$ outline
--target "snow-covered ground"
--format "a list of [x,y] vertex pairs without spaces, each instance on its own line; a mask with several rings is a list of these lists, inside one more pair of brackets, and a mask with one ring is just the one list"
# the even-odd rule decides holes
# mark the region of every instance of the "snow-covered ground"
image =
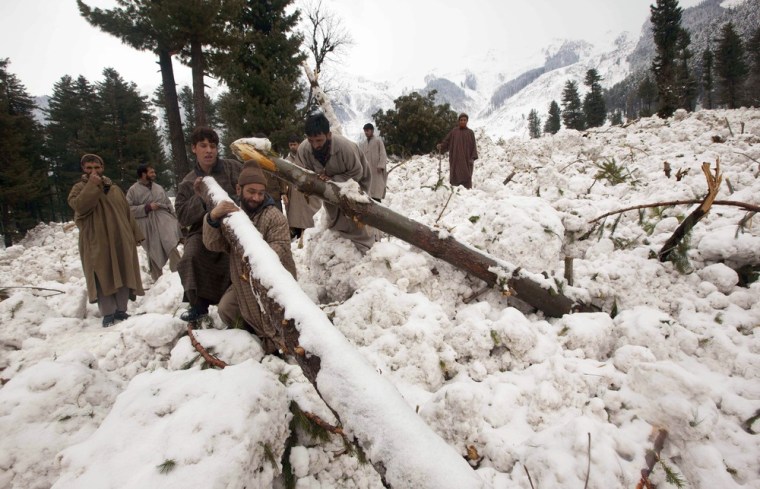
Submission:
[[[639,204],[703,198],[707,187],[701,164],[720,165],[723,181],[718,199],[760,205],[760,110],[678,112],[672,120],[644,119],[625,128],[602,128],[584,134],[565,130],[552,137],[493,141],[480,132],[473,191],[447,187],[447,161],[427,155],[404,162],[390,172],[387,206],[502,260],[562,280],[564,257],[574,258],[574,287],[563,284],[563,293],[601,308],[599,313],[573,313],[559,319],[548,318],[495,291],[480,293],[483,283],[395,238],[384,237],[366,256],[321,227],[307,232],[304,248],[293,247],[301,287],[382,378],[395,386],[411,409],[472,466],[485,487],[514,488],[535,488],[574,487],[635,488],[659,430],[669,433],[650,481],[667,488],[665,467],[679,475],[687,488],[760,488],[760,309],[760,282],[744,285],[737,270],[760,266],[760,229],[741,207],[718,205],[692,230],[683,272],[653,257],[694,205],[683,205],[608,216],[600,228],[589,222],[604,213]],[[96,305],[87,303],[73,223],[41,225],[21,244],[0,252],[0,287],[27,286],[63,291],[11,288],[0,311],[0,488],[219,487],[280,487],[281,456],[290,432],[291,402],[332,422],[331,414],[296,365],[263,353],[256,340],[244,331],[212,328],[196,332],[199,341],[231,366],[222,370],[203,369],[177,317],[184,308],[179,277],[168,272],[153,284],[143,264],[146,295],[130,305],[131,318],[109,329],[102,328]],[[359,463],[336,435],[323,442],[299,429],[289,459],[298,489],[383,487],[372,465]],[[345,351],[338,350],[328,363],[338,364]],[[662,169],[666,161],[673,170],[669,179]],[[425,454],[426,444],[407,449]],[[368,381],[368,397],[377,384]],[[678,182],[677,170],[689,172]],[[441,165],[444,185],[437,185]]]

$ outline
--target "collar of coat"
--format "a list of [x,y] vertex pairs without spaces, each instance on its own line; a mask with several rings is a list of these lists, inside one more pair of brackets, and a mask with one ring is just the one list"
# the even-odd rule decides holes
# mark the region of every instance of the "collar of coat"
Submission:
[[275,205],[274,199],[268,194],[267,194],[264,200],[260,206],[252,213],[251,214],[247,214],[251,219],[257,215],[263,212],[266,207],[273,206]]
[[219,173],[223,171],[223,165],[221,160],[218,156],[217,159],[209,174],[206,174],[201,168],[197,160],[194,170],[197,176],[203,177],[209,175],[213,173]]

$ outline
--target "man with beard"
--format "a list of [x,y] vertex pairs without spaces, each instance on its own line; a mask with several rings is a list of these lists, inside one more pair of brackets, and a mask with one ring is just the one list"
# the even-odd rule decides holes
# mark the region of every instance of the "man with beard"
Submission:
[[142,286],[136,245],[143,240],[143,236],[132,215],[122,190],[107,177],[103,176],[104,162],[100,156],[86,153],[81,160],[82,176],[80,181],[73,186],[68,197],[68,203],[75,213],[74,219],[79,231],[79,251],[87,286],[88,300],[92,303],[97,302],[102,318],[102,327],[108,327],[129,317],[127,310],[128,300],[144,294]]
[[450,183],[455,186],[460,185],[468,189],[472,188],[472,177],[474,165],[474,160],[478,159],[478,156],[474,132],[467,127],[468,119],[468,115],[463,113],[458,116],[458,126],[452,129],[447,135],[442,142],[437,145],[437,149],[444,152],[449,151],[450,175]]
[[181,232],[173,206],[164,189],[155,181],[156,177],[155,169],[148,165],[140,165],[137,169],[137,182],[131,186],[126,195],[132,213],[145,238],[142,245],[149,258],[149,266],[151,278],[155,281],[162,275],[163,266],[169,261],[171,271],[176,271],[180,258],[177,247],[181,237]]
[[[296,156],[299,165],[316,173],[322,181],[344,182],[353,179],[365,193],[369,193],[372,177],[369,167],[363,155],[355,143],[339,135],[330,133],[330,123],[322,112],[308,117],[305,124],[307,139],[299,145]],[[359,226],[337,206],[325,201],[323,204],[329,228],[337,232],[342,236],[352,241],[359,252],[366,253],[375,241],[364,225]]]
[[191,149],[197,160],[194,170],[188,173],[180,184],[175,202],[178,219],[181,226],[188,229],[183,255],[178,266],[178,270],[184,290],[185,298],[190,304],[190,308],[179,317],[185,321],[196,321],[207,316],[209,305],[218,303],[230,283],[229,270],[229,256],[225,253],[209,251],[203,244],[202,236],[204,216],[208,211],[206,203],[201,195],[201,182],[204,176],[212,176],[216,181],[228,194],[233,195],[242,166],[238,161],[218,158],[219,138],[215,131],[206,127],[199,127],[194,130],[191,136]]
[[242,323],[248,329],[252,330],[262,342],[264,350],[269,354],[277,350],[271,339],[276,333],[274,327],[262,320],[262,315],[249,283],[242,278],[244,274],[242,250],[230,245],[220,230],[221,222],[228,214],[241,210],[246,214],[267,243],[277,254],[283,266],[296,278],[296,270],[290,247],[290,234],[287,219],[276,207],[272,198],[266,191],[266,179],[263,172],[255,161],[247,161],[240,173],[236,190],[240,203],[240,210],[232,201],[222,201],[207,214],[203,224],[203,243],[209,251],[230,254],[229,271],[232,283],[219,302],[218,309],[219,316],[226,325],[233,327]]

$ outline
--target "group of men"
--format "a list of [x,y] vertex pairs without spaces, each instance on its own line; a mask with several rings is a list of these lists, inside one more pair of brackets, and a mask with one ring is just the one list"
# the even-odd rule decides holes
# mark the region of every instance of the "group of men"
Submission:
[[[141,243],[148,256],[151,277],[157,281],[168,260],[171,271],[178,271],[189,307],[180,317],[186,321],[197,321],[207,316],[210,305],[217,305],[219,316],[226,325],[246,327],[258,336],[267,351],[274,351],[272,326],[264,323],[249,285],[241,279],[242,257],[219,230],[225,216],[239,210],[245,213],[294,278],[297,272],[291,251],[291,239],[301,237],[304,230],[314,225],[313,216],[322,205],[328,228],[351,241],[359,251],[365,252],[375,243],[376,235],[344,214],[339,207],[272,180],[277,177],[264,173],[254,161],[241,162],[218,157],[219,136],[211,128],[200,127],[191,134],[191,149],[196,161],[194,167],[179,184],[174,207],[161,186],[155,182],[156,170],[148,165],[138,166],[136,183],[125,194],[104,175],[105,164],[99,156],[90,153],[81,158],[82,177],[69,194],[68,201],[75,213],[75,221],[79,229],[79,248],[90,303],[97,302],[104,328],[127,318],[127,302],[143,292],[136,246]],[[372,124],[364,125],[365,138],[359,145],[331,131],[329,121],[321,112],[307,118],[305,125],[306,140],[290,137],[288,160],[315,173],[322,181],[345,182],[353,180],[378,203],[385,197],[387,177],[387,157],[383,141],[375,136]],[[224,201],[212,207],[201,190],[202,179],[210,175],[237,202]],[[451,132],[441,144],[455,155],[467,150],[468,140],[461,141],[462,134]],[[468,151],[470,175],[467,186],[471,185],[471,162],[478,154]],[[177,248],[183,237],[184,228],[184,251],[180,259]],[[287,217],[282,213],[280,200],[285,203]]]

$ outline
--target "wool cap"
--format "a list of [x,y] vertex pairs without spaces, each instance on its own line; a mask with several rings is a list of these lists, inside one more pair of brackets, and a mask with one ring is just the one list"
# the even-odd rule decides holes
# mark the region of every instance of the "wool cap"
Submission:
[[258,183],[266,186],[267,182],[266,178],[258,164],[253,160],[247,160],[244,164],[243,168],[240,173],[237,184],[242,187],[248,184],[254,183]]

